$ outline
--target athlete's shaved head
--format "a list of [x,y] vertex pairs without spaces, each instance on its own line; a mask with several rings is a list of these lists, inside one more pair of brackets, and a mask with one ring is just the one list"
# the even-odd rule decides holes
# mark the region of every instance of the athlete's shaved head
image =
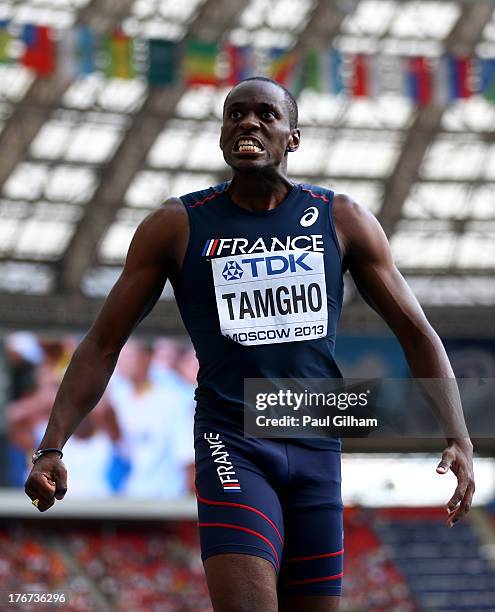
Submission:
[[231,93],[240,85],[247,82],[256,81],[271,83],[280,89],[284,94],[285,100],[287,105],[289,117],[290,129],[294,129],[297,128],[298,122],[298,107],[296,99],[288,89],[280,83],[267,77],[259,76],[254,76],[242,80],[233,88],[231,90],[227,96],[224,103],[224,108]]

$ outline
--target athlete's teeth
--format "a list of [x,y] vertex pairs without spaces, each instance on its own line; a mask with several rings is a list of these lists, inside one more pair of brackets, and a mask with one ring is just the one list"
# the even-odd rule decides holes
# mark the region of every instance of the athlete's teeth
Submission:
[[238,146],[238,150],[241,152],[258,152],[262,151],[262,148],[251,140],[244,139],[239,141]]
[[238,151],[243,152],[259,152],[262,150],[259,146],[248,143],[247,143],[243,141],[239,143]]

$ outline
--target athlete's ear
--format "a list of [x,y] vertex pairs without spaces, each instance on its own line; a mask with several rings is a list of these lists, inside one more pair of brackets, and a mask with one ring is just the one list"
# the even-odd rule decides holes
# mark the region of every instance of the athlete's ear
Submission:
[[298,148],[300,144],[300,130],[297,128],[291,131],[287,148],[287,152],[295,152]]

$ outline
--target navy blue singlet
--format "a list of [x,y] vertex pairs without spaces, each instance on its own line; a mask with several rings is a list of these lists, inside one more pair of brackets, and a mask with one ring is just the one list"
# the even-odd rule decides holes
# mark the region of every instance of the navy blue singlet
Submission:
[[[230,431],[242,431],[244,378],[336,378],[342,376],[334,360],[335,335],[343,298],[342,261],[332,216],[333,192],[324,188],[296,183],[285,200],[273,210],[259,212],[250,212],[236,205],[226,192],[229,182],[180,197],[189,215],[190,235],[180,281],[175,293],[180,313],[194,345],[200,365],[198,376],[196,426],[223,425]],[[340,440],[304,439],[301,443],[314,447],[340,449]]]

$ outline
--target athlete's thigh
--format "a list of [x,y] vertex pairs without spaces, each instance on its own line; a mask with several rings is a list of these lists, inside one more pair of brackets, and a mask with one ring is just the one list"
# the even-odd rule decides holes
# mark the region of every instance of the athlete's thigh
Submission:
[[264,558],[242,554],[221,554],[207,558],[204,566],[213,609],[217,612],[277,612],[278,606],[276,584],[276,573],[271,563]]
[[[337,610],[337,600],[342,590],[343,562],[343,508],[341,496],[340,452],[300,448],[294,445],[289,451],[289,461],[293,474],[287,498],[283,505],[285,530],[285,546],[278,588],[281,600],[285,605],[285,609],[332,610]],[[306,607],[299,607],[304,603]]]
[[260,466],[267,460],[272,462],[286,461],[285,453],[278,455],[272,450],[265,457],[262,449],[253,461],[253,448],[248,440],[213,430],[197,430],[195,443],[196,455],[196,489],[198,504],[198,523],[200,531],[201,554],[204,564],[212,600],[224,602],[230,588],[231,600],[242,601],[247,589],[250,590],[250,600],[259,598],[268,603],[276,600],[276,580],[281,562],[283,546],[283,520],[281,506],[277,495]]

